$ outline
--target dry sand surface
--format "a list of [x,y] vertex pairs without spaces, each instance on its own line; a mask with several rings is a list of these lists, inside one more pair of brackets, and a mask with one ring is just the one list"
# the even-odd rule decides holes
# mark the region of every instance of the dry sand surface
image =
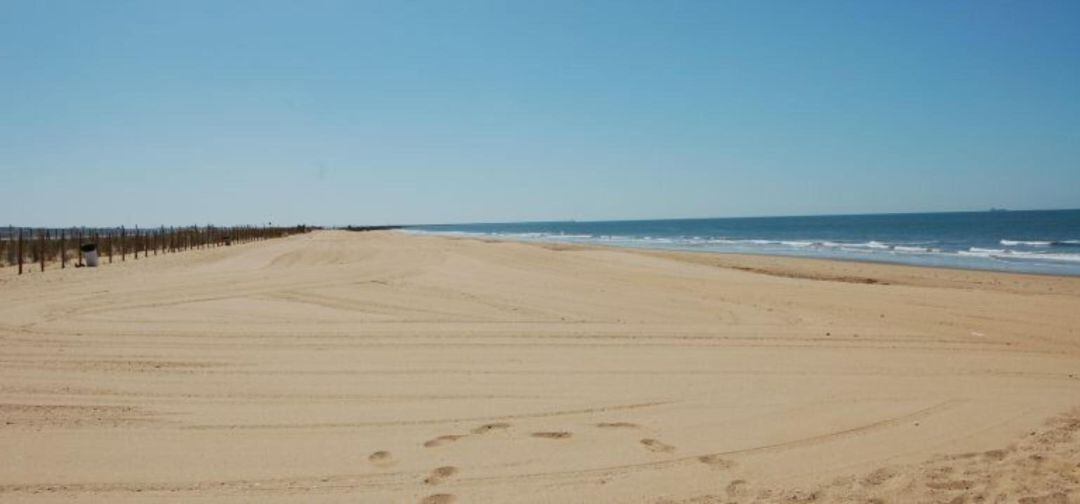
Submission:
[[1080,297],[1080,279],[984,273],[775,258],[658,253],[370,233],[321,232],[289,238],[21,277],[0,273],[0,502],[546,503],[881,502],[1080,502]]

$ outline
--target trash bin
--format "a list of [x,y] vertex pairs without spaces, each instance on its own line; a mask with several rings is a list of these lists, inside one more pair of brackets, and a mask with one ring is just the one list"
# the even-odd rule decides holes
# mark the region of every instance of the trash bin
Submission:
[[84,260],[86,267],[97,267],[99,264],[99,258],[96,244],[92,243],[81,245],[80,249],[83,255]]

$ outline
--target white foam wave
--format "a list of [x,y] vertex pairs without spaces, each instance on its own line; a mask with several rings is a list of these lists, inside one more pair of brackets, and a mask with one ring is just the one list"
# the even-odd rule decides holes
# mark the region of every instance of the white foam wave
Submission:
[[728,251],[743,252],[788,253],[832,256],[852,254],[862,257],[880,257],[886,254],[943,258],[965,258],[982,261],[1001,261],[1052,264],[1080,264],[1080,253],[1049,253],[1049,246],[1075,247],[1080,245],[1080,240],[1056,241],[1037,241],[999,240],[1003,248],[971,247],[965,250],[945,250],[930,246],[933,242],[914,242],[895,244],[874,240],[863,242],[840,242],[825,240],[734,239],[725,237],[689,236],[669,237],[648,235],[643,236],[575,234],[542,232],[525,232],[519,233],[423,230],[406,230],[411,233],[533,241],[570,241],[586,243],[604,243],[627,246],[669,248],[691,248],[723,252]]
[[1051,262],[1055,262],[1080,263],[1080,254],[1037,253],[1023,252],[1013,252],[994,257],[998,259],[1013,260]]
[[972,256],[1011,261],[1063,262],[1071,263],[1076,262],[1080,262],[1080,254],[1047,253],[999,249],[989,249],[973,247],[966,251],[959,251],[957,255],[966,256]]
[[1002,239],[999,243],[1004,246],[1011,247],[1019,246],[1042,247],[1049,247],[1054,243],[1051,241],[1034,241],[1012,240]]
[[927,247],[907,246],[897,245],[892,248],[897,252],[906,253],[929,253],[935,251]]

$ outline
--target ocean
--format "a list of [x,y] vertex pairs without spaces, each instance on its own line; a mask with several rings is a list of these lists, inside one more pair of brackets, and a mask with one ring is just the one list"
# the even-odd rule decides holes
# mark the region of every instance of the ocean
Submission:
[[410,233],[468,236],[512,240],[591,244],[637,248],[718,253],[760,254],[892,263],[925,266],[1080,276],[1080,210],[1050,210],[1046,211],[1007,211],[776,217],[645,220],[624,221],[495,223],[415,226],[407,229]]

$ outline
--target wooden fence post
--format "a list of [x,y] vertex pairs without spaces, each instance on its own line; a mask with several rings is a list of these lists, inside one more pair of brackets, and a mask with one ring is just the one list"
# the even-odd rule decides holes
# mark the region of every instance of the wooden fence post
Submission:
[[61,269],[66,269],[66,248],[65,231],[61,229],[60,234],[60,245],[61,265]]
[[17,253],[18,270],[18,274],[23,275],[24,253],[23,230],[20,226],[18,234]]
[[84,266],[83,259],[82,261],[81,247],[83,240],[83,228],[76,228],[75,236],[77,247],[79,251],[76,258],[76,265],[80,267]]
[[39,231],[39,240],[38,257],[40,264],[40,271],[43,272],[45,271],[46,254],[47,238],[48,231],[46,230],[44,231]]

